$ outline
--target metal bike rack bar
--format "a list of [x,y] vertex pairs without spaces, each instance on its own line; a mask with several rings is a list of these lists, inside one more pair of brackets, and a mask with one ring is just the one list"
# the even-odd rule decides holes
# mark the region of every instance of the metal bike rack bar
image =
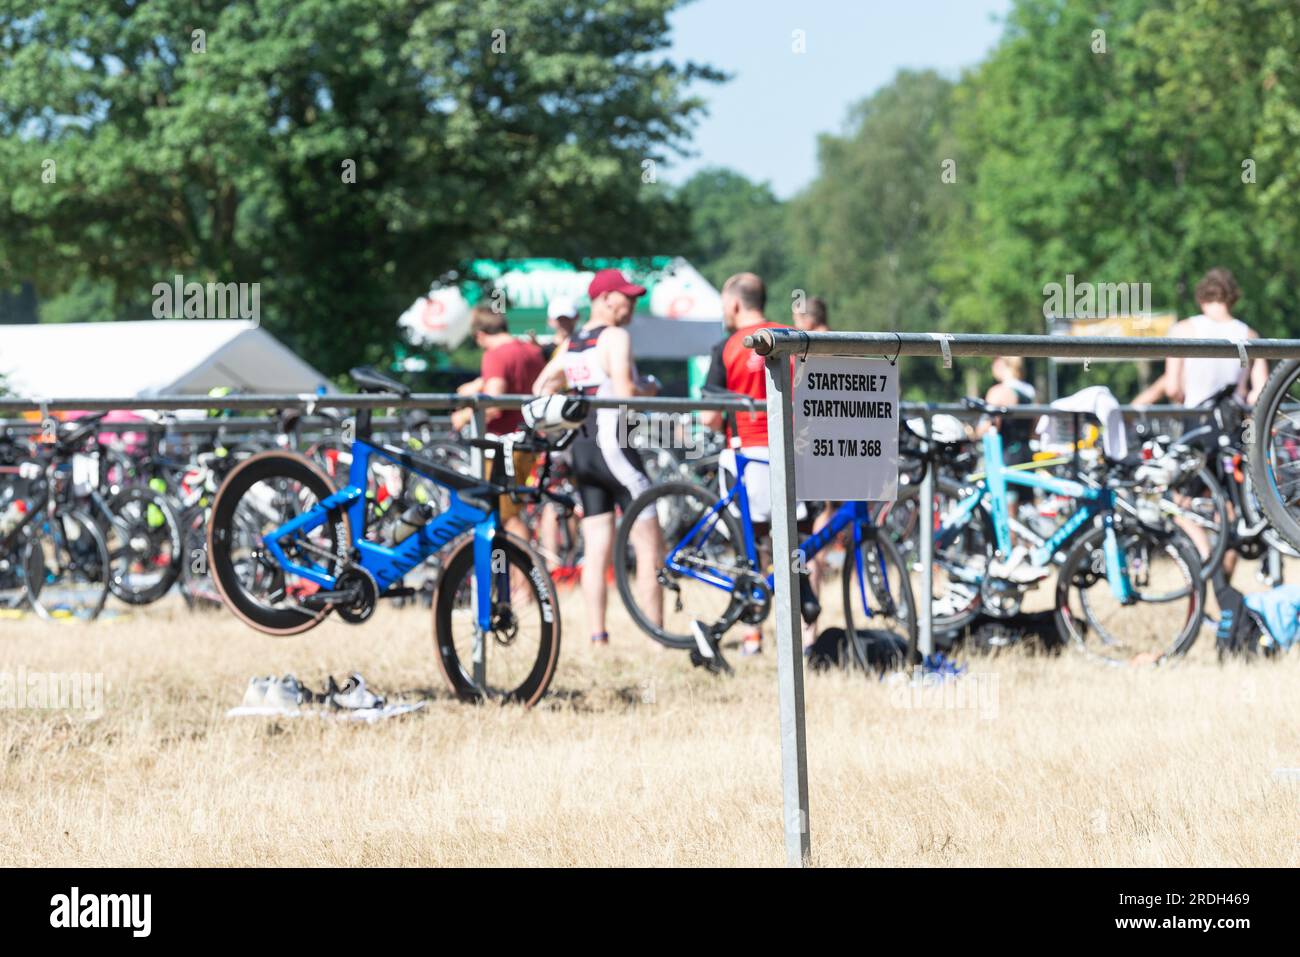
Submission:
[[[766,360],[768,397],[767,410],[772,473],[772,525],[774,541],[776,619],[785,834],[788,865],[799,867],[808,862],[810,853],[806,742],[802,676],[802,654],[785,652],[798,646],[798,581],[787,558],[794,539],[795,496],[791,442],[793,423],[790,389],[789,357],[814,355],[858,357],[941,356],[948,365],[953,357],[1015,355],[1026,357],[1158,359],[1172,356],[1246,359],[1300,359],[1300,340],[1251,339],[1244,342],[1222,339],[1079,337],[848,332],[809,333],[785,328],[766,328],[745,337],[744,344]],[[922,555],[933,555],[933,521],[921,524]],[[932,633],[921,637],[925,647],[933,641]],[[928,632],[932,632],[930,616],[922,618]],[[921,596],[928,605],[930,594]]]

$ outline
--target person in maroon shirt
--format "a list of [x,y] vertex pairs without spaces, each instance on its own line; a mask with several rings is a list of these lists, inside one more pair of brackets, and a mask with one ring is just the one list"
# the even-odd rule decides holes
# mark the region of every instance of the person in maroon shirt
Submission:
[[[480,376],[458,388],[458,393],[464,395],[506,395],[531,394],[533,384],[547,363],[541,348],[534,343],[516,338],[509,333],[507,316],[486,305],[475,306],[471,314],[471,331],[477,346],[484,350]],[[485,411],[486,432],[504,436],[522,426],[523,418],[519,410],[488,407]],[[518,515],[520,507],[507,496],[502,496],[500,517],[505,530],[527,539],[527,530]],[[535,455],[516,452],[515,457],[515,471],[521,485],[535,464]],[[472,409],[466,408],[455,411],[452,416],[452,428],[461,429],[472,420]]]

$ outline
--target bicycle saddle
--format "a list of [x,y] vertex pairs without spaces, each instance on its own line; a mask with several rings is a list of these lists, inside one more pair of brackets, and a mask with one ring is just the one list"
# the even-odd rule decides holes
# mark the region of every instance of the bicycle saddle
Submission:
[[58,446],[64,451],[75,450],[96,430],[96,426],[105,418],[108,412],[100,412],[84,416],[72,421],[63,423],[59,426],[56,438]]
[[361,392],[390,393],[399,395],[405,398],[411,396],[411,389],[398,381],[387,376],[370,367],[355,367],[348,373]]

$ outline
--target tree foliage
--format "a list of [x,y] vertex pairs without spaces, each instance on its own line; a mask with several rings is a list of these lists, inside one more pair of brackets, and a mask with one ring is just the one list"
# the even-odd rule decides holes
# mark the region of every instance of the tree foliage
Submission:
[[136,305],[144,318],[153,285],[180,273],[189,281],[260,282],[265,324],[328,371],[380,354],[393,336],[395,317],[441,273],[474,256],[645,254],[679,243],[683,217],[662,188],[642,182],[646,161],[661,162],[684,145],[702,101],[685,89],[692,80],[720,78],[711,68],[667,59],[667,16],[679,0],[167,0],[87,5],[77,0],[9,1],[0,8],[0,179],[9,189],[0,203],[0,288],[33,278],[43,296],[64,292],[83,279],[110,285],[116,305]]

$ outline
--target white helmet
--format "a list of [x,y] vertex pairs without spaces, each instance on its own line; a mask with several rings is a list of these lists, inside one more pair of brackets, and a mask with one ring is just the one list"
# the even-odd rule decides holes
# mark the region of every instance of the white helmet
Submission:
[[584,399],[566,395],[557,394],[536,398],[524,404],[521,409],[525,424],[531,429],[571,430],[580,427],[588,415],[589,405]]
[[[966,439],[966,431],[961,421],[954,416],[947,414],[936,414],[931,418],[929,436],[934,441],[943,444],[954,444],[959,443]],[[916,417],[907,420],[907,426],[915,434],[920,437],[926,437],[924,418]]]

